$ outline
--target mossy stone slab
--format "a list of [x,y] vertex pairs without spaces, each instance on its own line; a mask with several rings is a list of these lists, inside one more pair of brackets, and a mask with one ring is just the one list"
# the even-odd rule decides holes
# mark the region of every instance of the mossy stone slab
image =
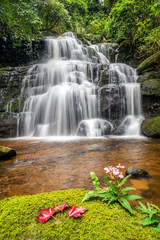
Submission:
[[160,117],[154,117],[156,118],[147,119],[144,121],[143,121],[141,126],[142,128],[143,133],[147,136],[149,137],[156,138],[160,138]]

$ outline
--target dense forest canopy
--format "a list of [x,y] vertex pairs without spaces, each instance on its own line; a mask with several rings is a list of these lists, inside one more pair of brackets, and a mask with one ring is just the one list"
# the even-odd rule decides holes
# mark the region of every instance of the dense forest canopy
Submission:
[[[31,41],[41,38],[46,35],[59,35],[66,31],[71,31],[85,35],[90,34],[95,35],[101,35],[108,41],[113,41],[128,45],[129,49],[133,50],[138,57],[147,57],[160,50],[160,0],[106,0],[102,1],[96,0],[4,0],[0,2],[0,22],[1,26],[0,31],[0,36],[1,52],[5,52],[6,54],[13,49],[19,52],[23,45],[24,46],[30,45]],[[3,58],[1,60],[2,63]]]

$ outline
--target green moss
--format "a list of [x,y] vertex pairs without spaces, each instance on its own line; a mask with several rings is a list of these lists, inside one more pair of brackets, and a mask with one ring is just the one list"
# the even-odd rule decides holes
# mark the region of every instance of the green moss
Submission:
[[160,96],[160,79],[151,79],[144,81],[142,85],[142,94],[145,95],[151,95]]
[[0,152],[5,153],[7,153],[13,149],[7,147],[1,146],[0,147]]
[[160,117],[156,117],[154,118],[148,119],[144,121],[143,121],[142,125],[142,129],[143,133],[149,137],[153,137],[160,138]]
[[[58,191],[29,196],[16,197],[7,198],[0,201],[0,226],[1,230],[0,235],[0,239],[7,239],[16,240],[21,239],[30,240],[45,239],[49,240],[53,239],[66,240],[72,239],[73,240],[92,240],[96,239],[101,240],[127,240],[132,239],[141,240],[145,240],[147,235],[147,240],[155,239],[159,239],[159,233],[155,232],[151,227],[142,227],[139,223],[142,215],[134,210],[134,214],[132,216],[117,204],[114,204],[112,209],[109,209],[106,203],[103,203],[97,200],[81,203],[82,199],[87,191],[83,189],[77,189],[73,190]],[[51,207],[55,204],[63,203],[66,200],[70,206],[76,205],[79,206],[84,206],[87,210],[83,218],[76,219],[72,218],[68,218],[68,211],[66,210],[62,213],[57,213],[54,218],[43,224],[35,221],[37,215],[40,208],[46,208]]]
[[152,70],[157,66],[155,65],[159,65],[160,61],[160,51],[156,53],[151,56],[143,61],[137,68],[137,70],[138,74],[142,74],[142,71],[143,73],[146,69],[151,70],[152,68]]
[[152,72],[146,72],[136,80],[140,83],[141,83],[147,80],[154,79],[156,79],[156,75],[154,71],[150,71]]

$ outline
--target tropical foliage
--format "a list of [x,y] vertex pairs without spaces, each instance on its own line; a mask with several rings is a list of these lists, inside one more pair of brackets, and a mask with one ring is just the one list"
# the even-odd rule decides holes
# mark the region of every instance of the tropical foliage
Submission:
[[146,207],[143,203],[139,202],[140,206],[136,206],[138,207],[136,208],[140,210],[143,215],[144,213],[143,219],[139,222],[144,226],[146,226],[151,225],[156,231],[160,232],[160,208],[157,206],[153,204],[147,203],[147,205]]
[[[159,0],[136,0],[106,0],[102,1],[96,0],[4,0],[0,2],[0,22],[1,26],[0,31],[0,49],[3,55],[10,54],[11,49],[17,48],[17,53],[19,48],[29,45],[33,39],[37,39],[45,35],[61,34],[66,31],[73,31],[77,33],[84,34],[102,35],[106,39],[112,41],[117,41],[128,46],[129,50],[133,52],[134,51],[138,57],[147,57],[160,50],[160,4]],[[1,62],[5,60],[1,57]],[[29,51],[26,48],[25,51]]]

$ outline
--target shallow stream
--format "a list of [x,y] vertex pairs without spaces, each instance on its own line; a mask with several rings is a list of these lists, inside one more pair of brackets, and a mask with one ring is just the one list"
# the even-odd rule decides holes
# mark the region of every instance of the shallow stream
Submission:
[[138,139],[118,138],[98,138],[94,139],[88,138],[62,139],[57,137],[56,139],[50,138],[44,139],[40,138],[32,139],[33,140],[24,139],[0,140],[0,145],[11,147],[15,149],[17,153],[17,156],[9,160],[0,162],[0,197],[3,198],[19,195],[35,194],[43,192],[73,188],[81,188],[94,189],[90,177],[90,172],[94,171],[98,176],[102,186],[106,186],[103,177],[105,174],[104,167],[111,165],[115,166],[119,163],[126,166],[125,170],[130,166],[141,168],[147,171],[152,176],[150,179],[136,180],[132,179],[128,181],[128,186],[133,186],[137,189],[136,193],[144,197],[145,200],[160,205],[160,139],[150,139],[142,138]]

